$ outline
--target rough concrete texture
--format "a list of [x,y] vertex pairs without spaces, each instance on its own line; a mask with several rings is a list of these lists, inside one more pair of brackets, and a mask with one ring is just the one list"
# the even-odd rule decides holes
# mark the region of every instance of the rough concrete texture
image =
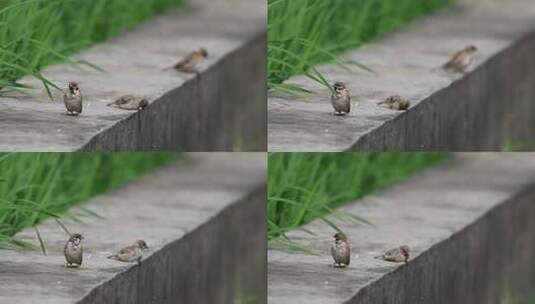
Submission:
[[[519,142],[525,145],[535,142],[535,58],[535,2],[527,0],[498,1],[490,0],[462,0],[449,9],[415,22],[404,29],[372,43],[343,55],[343,59],[359,61],[372,68],[377,74],[362,72],[349,72],[331,63],[317,68],[330,82],[345,81],[358,104],[347,117],[333,117],[328,90],[305,76],[293,77],[287,81],[318,93],[308,97],[269,97],[268,102],[268,150],[273,151],[331,151],[354,150],[448,150],[452,151],[501,150],[506,143]],[[474,43],[480,50],[475,63],[464,76],[448,73],[439,68],[455,51]],[[393,93],[411,98],[412,106],[406,113],[391,110],[375,104]]]
[[[266,151],[266,90],[265,86],[266,64],[266,2],[261,0],[193,0],[189,5],[140,26],[116,39],[95,46],[74,57],[89,61],[107,70],[103,73],[84,67],[78,68],[62,64],[46,68],[42,74],[65,88],[68,81],[79,81],[85,101],[83,114],[78,117],[66,116],[61,94],[54,91],[54,102],[50,101],[38,80],[27,77],[20,82],[36,86],[35,97],[21,96],[0,99],[0,151],[142,150],[223,151],[241,149]],[[183,55],[204,46],[209,51],[209,57],[198,76],[163,69],[172,67]],[[110,108],[105,105],[123,94],[135,94],[147,97],[151,103],[146,110],[138,113]]]
[[[257,303],[266,303],[266,243],[265,238],[266,166],[265,153],[197,155],[192,163],[168,167],[120,189],[93,199],[84,206],[106,218],[102,220],[83,216],[84,224],[65,220],[71,231],[80,232],[85,236],[85,254],[83,267],[79,269],[65,269],[62,251],[67,236],[54,221],[47,221],[39,226],[42,237],[47,241],[49,256],[42,256],[39,251],[24,252],[0,250],[0,303],[84,303],[232,303],[240,297],[254,298]],[[139,267],[106,259],[108,255],[138,239],[146,240],[150,248]],[[37,243],[33,229],[27,229],[16,235]],[[84,213],[74,209],[73,214]]]
[[[483,153],[458,155],[455,159],[419,174],[399,184],[369,196],[340,210],[358,215],[372,222],[375,226],[361,226],[331,218],[348,236],[353,248],[351,264],[345,269],[333,268],[329,250],[334,230],[319,220],[306,225],[303,230],[289,233],[291,239],[314,250],[319,256],[270,249],[268,253],[268,303],[305,303],[428,304],[472,304],[477,303],[500,304],[505,291],[515,291],[515,296],[525,300],[535,285],[535,209],[535,154]],[[388,263],[373,257],[402,243],[409,245],[412,250],[408,265]],[[313,232],[315,236],[308,234],[305,230]]]

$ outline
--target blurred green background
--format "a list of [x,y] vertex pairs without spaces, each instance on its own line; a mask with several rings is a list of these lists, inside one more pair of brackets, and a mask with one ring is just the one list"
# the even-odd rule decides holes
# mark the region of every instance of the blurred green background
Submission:
[[418,17],[428,14],[453,2],[452,0],[305,0],[268,0],[268,87],[275,90],[295,92],[297,88],[281,83],[293,75],[306,74],[321,82],[321,76],[310,71],[313,66],[319,63],[332,60],[349,69],[358,66],[363,67],[366,63],[342,61],[336,56],[345,50],[357,47],[370,40],[403,26]]
[[[182,155],[169,153],[137,153],[132,152],[102,153],[0,153],[0,246],[25,245],[13,237],[21,229],[35,225],[45,218],[67,216],[75,219],[73,214],[64,214],[70,207],[96,195],[120,186],[169,163],[184,159]],[[85,209],[88,216],[100,216],[90,212]]]
[[449,158],[449,153],[419,153],[391,152],[373,153],[355,152],[353,153],[269,153],[268,161],[268,238],[272,239],[326,214],[330,213],[336,208],[344,204],[349,203],[361,197],[385,186],[399,181],[416,172]]
[[67,61],[73,63],[66,56],[80,49],[112,37],[153,16],[185,3],[188,0],[38,0],[0,0],[0,93],[4,93],[14,90],[20,90],[21,86],[16,81],[24,75],[33,75],[42,80],[46,86],[55,86],[39,72],[44,66],[57,61]]

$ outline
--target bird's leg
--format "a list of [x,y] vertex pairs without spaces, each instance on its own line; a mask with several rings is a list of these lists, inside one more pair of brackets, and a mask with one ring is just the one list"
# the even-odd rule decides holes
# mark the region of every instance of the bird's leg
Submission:
[[183,73],[192,74],[198,75],[199,73],[197,69],[195,68],[185,68],[181,70]]

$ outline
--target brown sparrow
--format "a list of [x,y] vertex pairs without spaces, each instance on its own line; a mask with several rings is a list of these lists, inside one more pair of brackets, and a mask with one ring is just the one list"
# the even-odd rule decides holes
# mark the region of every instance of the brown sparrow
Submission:
[[399,247],[391,249],[387,251],[382,255],[377,256],[374,258],[376,258],[391,262],[395,262],[399,263],[402,262],[407,263],[409,259],[409,254],[410,250],[408,246],[404,245]]
[[444,69],[459,73],[464,73],[466,68],[473,62],[473,55],[478,49],[474,45],[470,45],[455,53],[449,61],[443,65]]
[[331,247],[331,254],[334,260],[334,267],[344,268],[349,265],[350,261],[350,245],[345,234],[339,232],[334,235],[334,241]]
[[64,103],[67,110],[67,115],[76,116],[82,113],[82,95],[77,83],[75,82],[69,82],[68,87],[68,91],[64,95]]
[[410,104],[410,100],[407,98],[397,95],[393,95],[378,103],[379,105],[384,104],[386,104],[388,108],[399,111],[406,110],[409,108]]
[[208,57],[208,53],[206,49],[201,48],[197,50],[190,53],[185,56],[182,60],[175,64],[173,68],[179,71],[187,73],[193,73],[198,74],[198,66]]
[[350,112],[351,102],[351,95],[349,91],[346,87],[344,83],[340,82],[336,82],[333,86],[333,93],[331,96],[331,102],[333,107],[335,111],[334,115],[345,115]]
[[106,257],[109,259],[117,260],[118,261],[131,263],[132,262],[137,262],[139,265],[143,255],[143,250],[148,249],[146,242],[142,240],[138,240],[133,244],[123,248],[116,254]]
[[77,267],[81,266],[83,257],[83,247],[81,243],[83,236],[78,233],[73,233],[67,242],[64,247],[64,253],[66,261],[66,267]]
[[107,104],[107,106],[115,107],[126,110],[143,110],[148,104],[148,100],[142,97],[131,95],[123,95],[111,103]]

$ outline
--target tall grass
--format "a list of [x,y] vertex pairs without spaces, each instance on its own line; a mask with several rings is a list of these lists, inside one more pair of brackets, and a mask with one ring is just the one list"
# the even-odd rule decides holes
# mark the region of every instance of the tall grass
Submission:
[[[48,217],[60,218],[73,205],[83,201],[95,195],[119,186],[140,176],[158,167],[180,158],[180,155],[165,153],[14,153],[10,154],[0,153],[0,247],[24,245],[13,236],[19,231],[24,228],[33,226]],[[74,219],[79,219],[76,214],[69,213],[64,215]],[[86,215],[99,216],[88,211],[84,208]]]
[[305,74],[322,83],[321,75],[309,72],[314,65],[325,61],[334,60],[348,69],[353,65],[363,66],[356,62],[342,62],[336,57],[341,51],[359,46],[373,38],[377,37],[402,26],[415,18],[449,4],[453,0],[322,0],[268,0],[268,88],[273,89],[293,89],[280,84],[292,75]]
[[138,23],[150,17],[163,12],[186,1],[185,0],[40,0],[0,0],[0,93],[4,93],[14,90],[19,90],[23,88],[16,80],[25,75],[32,75],[41,80],[47,89],[57,86],[48,80],[39,72],[43,67],[57,61],[65,61],[75,64],[89,64],[84,62],[75,62],[66,57],[75,51],[94,43],[107,39],[120,33]]
[[[388,153],[275,153],[269,154],[268,163],[268,238],[272,239],[326,214],[333,212],[335,208],[352,201],[378,189],[407,177],[409,175],[448,157],[446,153]],[[353,215],[349,219],[360,220]]]
[[521,293],[513,290],[509,288],[506,288],[502,299],[502,304],[535,304],[535,298],[533,295],[533,293],[529,293],[529,295],[526,295],[526,293]]

